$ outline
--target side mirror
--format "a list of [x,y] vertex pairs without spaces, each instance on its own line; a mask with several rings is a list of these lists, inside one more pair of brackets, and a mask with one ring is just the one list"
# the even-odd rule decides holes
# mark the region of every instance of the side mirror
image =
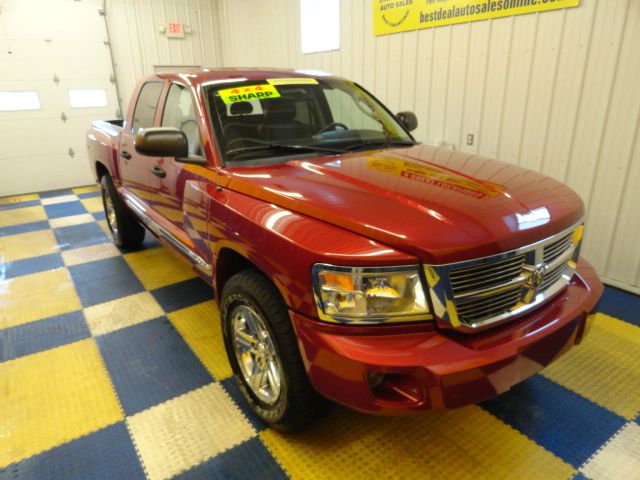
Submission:
[[147,128],[142,130],[136,135],[135,142],[135,148],[138,153],[148,156],[185,158],[189,156],[189,150],[187,138],[183,132],[177,128],[161,127]]
[[404,111],[396,114],[396,119],[409,131],[414,131],[418,125],[418,121],[416,115],[412,112],[408,111]]

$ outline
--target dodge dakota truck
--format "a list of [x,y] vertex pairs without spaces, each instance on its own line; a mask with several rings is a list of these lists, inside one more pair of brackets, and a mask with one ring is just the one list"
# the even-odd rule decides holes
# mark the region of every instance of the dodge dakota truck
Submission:
[[256,69],[206,69],[175,74],[150,75],[136,87],[124,121],[96,121],[88,133],[88,158],[101,189],[106,217],[115,244],[125,249],[140,245],[147,230],[186,261],[210,286],[220,309],[220,324],[228,358],[245,401],[267,423],[279,429],[298,429],[321,412],[326,399],[369,413],[394,414],[457,407],[495,397],[540,370],[582,340],[587,330],[588,316],[604,289],[594,270],[579,254],[583,236],[585,209],[580,197],[564,184],[518,166],[416,142],[410,132],[417,128],[417,118],[411,111],[394,114],[359,84],[320,72]]

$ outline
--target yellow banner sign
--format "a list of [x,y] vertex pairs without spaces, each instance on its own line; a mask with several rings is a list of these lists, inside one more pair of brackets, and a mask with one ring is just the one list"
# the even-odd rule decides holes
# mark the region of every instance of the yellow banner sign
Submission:
[[227,104],[244,101],[257,100],[262,100],[270,98],[277,98],[281,95],[273,85],[265,84],[260,85],[244,86],[217,91],[225,104]]
[[488,19],[578,6],[581,0],[373,0],[373,26],[375,35],[382,35],[399,32],[475,21]]

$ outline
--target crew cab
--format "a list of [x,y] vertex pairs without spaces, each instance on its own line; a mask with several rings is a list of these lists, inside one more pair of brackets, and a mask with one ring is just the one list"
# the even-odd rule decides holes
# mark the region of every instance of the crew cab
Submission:
[[392,414],[457,407],[491,398],[540,370],[583,339],[589,316],[604,289],[592,267],[579,255],[584,229],[585,206],[576,193],[562,183],[518,166],[416,142],[410,133],[418,124],[412,112],[393,114],[359,84],[319,72],[254,69],[203,70],[148,76],[136,88],[124,121],[95,121],[88,134],[89,160],[101,188],[106,216],[115,244],[128,249],[142,243],[146,229],[179,255],[212,287],[212,295],[220,305],[220,321],[228,357],[241,392],[249,405],[264,421],[280,429],[300,428],[322,410],[325,398],[367,413]]

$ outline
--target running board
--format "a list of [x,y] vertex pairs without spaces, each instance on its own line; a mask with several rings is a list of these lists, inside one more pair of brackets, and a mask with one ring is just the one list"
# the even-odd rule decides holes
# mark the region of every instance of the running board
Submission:
[[212,274],[212,266],[185,244],[158,223],[152,219],[147,215],[145,207],[135,200],[126,195],[124,198],[125,203],[153,233],[169,242],[179,251],[189,258],[202,272],[209,276]]

